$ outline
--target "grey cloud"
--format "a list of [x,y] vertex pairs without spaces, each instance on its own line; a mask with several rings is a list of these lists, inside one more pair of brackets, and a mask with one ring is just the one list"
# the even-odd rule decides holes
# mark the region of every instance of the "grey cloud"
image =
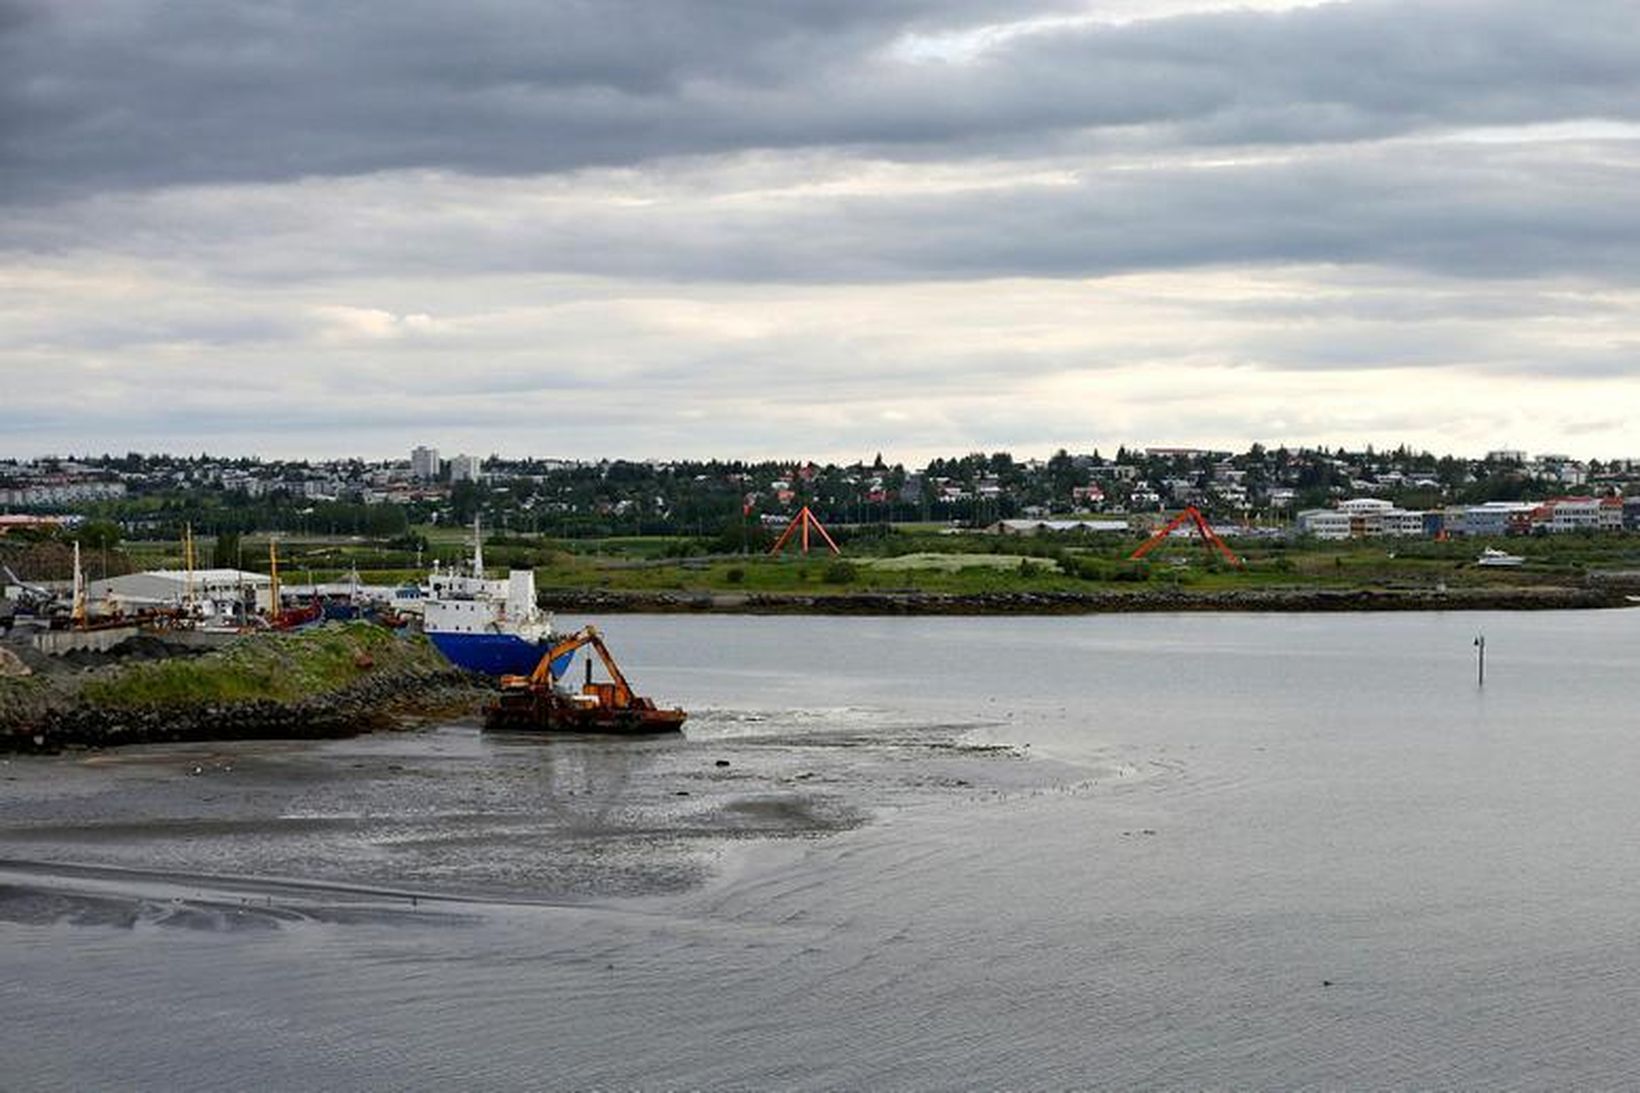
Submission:
[[[826,80],[916,26],[974,19],[979,5],[928,0],[832,0],[787,6],[715,0],[571,0],[542,4],[494,0],[460,5],[420,0],[351,5],[305,0],[276,5],[230,0],[54,4],[12,2],[0,49],[5,171],[12,192],[41,192],[60,185],[159,185],[190,181],[278,179],[428,166],[492,173],[531,172],[757,144],[783,144],[782,130],[798,129],[805,81]],[[1020,11],[1054,7],[1040,0]]]
[[1250,321],[1281,321],[1291,323],[1328,323],[1344,319],[1359,323],[1404,324],[1461,321],[1474,323],[1574,318],[1586,322],[1631,319],[1637,304],[1597,291],[1570,291],[1564,286],[1531,287],[1497,282],[1430,284],[1417,294],[1409,294],[1381,279],[1368,277],[1327,279],[1318,277],[1307,294],[1281,298],[1222,302],[1216,309],[1222,314]]
[[936,32],[1031,15],[1065,5],[846,0],[784,5],[706,0],[448,4],[428,0],[341,6],[309,0],[272,5],[235,0],[53,4],[12,2],[0,27],[0,174],[4,193],[35,200],[62,192],[197,182],[273,180],[421,167],[485,174],[526,174],[758,148],[874,147],[887,156],[1128,127],[1172,127],[1184,141],[1352,139],[1455,124],[1504,124],[1584,117],[1635,118],[1640,109],[1640,44],[1625,0],[1582,0],[1574,14],[1536,0],[1368,0],[1287,11],[1188,15],[1118,26],[1060,27],[1014,36],[967,62],[910,61],[890,48],[908,32]]
[[55,315],[48,320],[37,313],[20,317],[8,327],[11,343],[18,347],[72,344],[82,351],[94,352],[151,346],[242,347],[251,345],[287,343],[301,334],[301,325],[291,319],[268,315],[247,314],[238,306],[230,313],[179,315],[158,315],[128,310],[97,317],[80,313]]
[[266,283],[360,276],[389,269],[406,274],[552,273],[679,281],[850,283],[1036,276],[1082,278],[1160,269],[1293,264],[1378,265],[1489,280],[1567,273],[1632,283],[1640,274],[1640,204],[1631,199],[1638,153],[1634,144],[1589,149],[1574,143],[1525,146],[1395,143],[1316,150],[1298,157],[1203,166],[1163,159],[1142,169],[1074,171],[1054,185],[1033,180],[944,191],[780,195],[731,201],[684,187],[643,203],[599,201],[596,180],[544,202],[530,188],[467,194],[458,178],[411,184],[248,192],[234,189],[71,205],[0,233],[0,242],[19,252],[68,254],[101,246],[205,269],[215,277]]

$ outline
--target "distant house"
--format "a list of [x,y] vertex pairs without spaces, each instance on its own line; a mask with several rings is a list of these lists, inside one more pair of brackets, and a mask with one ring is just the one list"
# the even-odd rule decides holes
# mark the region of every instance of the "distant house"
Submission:
[[1098,508],[1105,502],[1106,496],[1104,490],[1097,484],[1072,487],[1071,496],[1071,502],[1093,508]]

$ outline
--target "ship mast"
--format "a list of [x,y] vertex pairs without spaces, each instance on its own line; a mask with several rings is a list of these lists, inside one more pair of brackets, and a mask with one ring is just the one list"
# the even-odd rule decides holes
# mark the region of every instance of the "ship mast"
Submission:
[[270,536],[269,544],[270,566],[270,620],[276,624],[279,620],[281,606],[276,539]]
[[77,539],[74,543],[73,596],[71,612],[71,622],[80,629],[85,629],[88,623],[87,610],[87,592],[85,579],[81,564],[81,547]]
[[196,563],[195,546],[190,523],[185,523],[183,538],[185,577],[184,603],[186,614],[191,617],[194,613],[195,601],[195,567]]
[[480,579],[484,578],[485,572],[482,549],[482,543],[480,521],[480,517],[475,513],[474,522],[474,533],[473,576]]

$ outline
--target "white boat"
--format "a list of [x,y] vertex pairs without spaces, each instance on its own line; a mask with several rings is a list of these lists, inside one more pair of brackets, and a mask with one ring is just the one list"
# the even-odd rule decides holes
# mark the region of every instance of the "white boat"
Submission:
[[510,570],[507,579],[490,579],[485,576],[480,524],[474,519],[474,551],[469,573],[453,567],[441,570],[436,563],[419,599],[424,631],[441,653],[456,666],[488,675],[529,674],[556,642],[552,616],[538,608],[533,570]]
[[1485,548],[1475,564],[1482,567],[1514,567],[1522,565],[1526,560],[1523,556],[1515,555],[1493,548]]

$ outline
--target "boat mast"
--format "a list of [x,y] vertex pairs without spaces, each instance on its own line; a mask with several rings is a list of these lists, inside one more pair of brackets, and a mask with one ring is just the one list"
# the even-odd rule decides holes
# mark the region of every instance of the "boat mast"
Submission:
[[190,523],[185,523],[183,537],[183,545],[185,576],[184,603],[186,613],[190,616],[194,614],[195,598],[195,547]]
[[474,523],[474,535],[473,574],[475,578],[483,579],[485,575],[482,546],[480,518],[475,512]]
[[280,593],[276,539],[270,536],[269,545],[270,567],[270,620],[277,623],[280,613]]
[[74,543],[73,597],[71,612],[71,622],[80,629],[85,629],[88,623],[86,585],[81,564],[81,547],[77,539]]

